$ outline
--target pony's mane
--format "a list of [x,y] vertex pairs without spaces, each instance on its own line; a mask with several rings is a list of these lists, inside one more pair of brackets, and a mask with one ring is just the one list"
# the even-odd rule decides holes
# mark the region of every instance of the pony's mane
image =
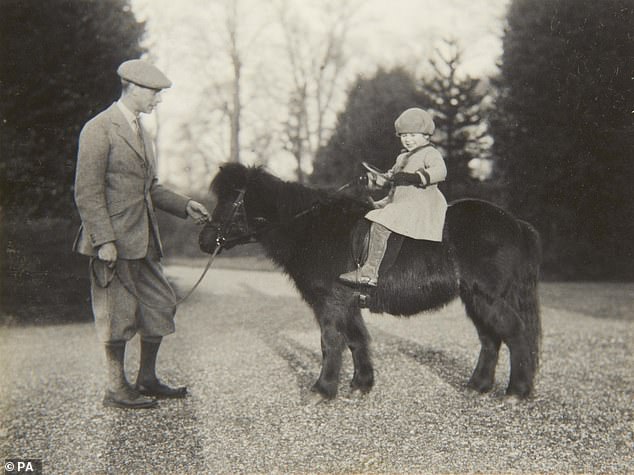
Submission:
[[250,194],[254,194],[258,206],[264,206],[268,203],[276,208],[280,219],[288,219],[297,214],[315,207],[319,208],[316,212],[335,208],[342,214],[362,214],[369,209],[369,204],[359,198],[339,194],[332,190],[312,187],[294,182],[285,181],[274,175],[261,166],[246,166],[234,163],[230,163],[222,166],[212,184],[211,190],[218,196],[226,196],[240,189],[245,189]]
[[276,204],[281,219],[288,219],[300,213],[307,212],[310,208],[315,216],[332,211],[346,215],[364,213],[369,209],[368,203],[356,197],[340,194],[331,189],[314,187],[294,182],[281,180],[262,168],[258,168],[252,171],[252,178],[264,185],[264,189],[275,188]]

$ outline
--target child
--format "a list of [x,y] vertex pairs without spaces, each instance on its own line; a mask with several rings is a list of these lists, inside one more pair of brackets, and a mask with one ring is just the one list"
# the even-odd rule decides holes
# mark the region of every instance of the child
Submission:
[[375,204],[378,208],[367,213],[365,217],[371,221],[369,250],[367,260],[361,268],[341,275],[340,280],[358,285],[377,286],[378,273],[387,245],[391,231],[411,238],[441,242],[447,204],[436,184],[446,179],[447,170],[441,154],[429,141],[436,127],[430,114],[419,108],[410,108],[403,112],[395,122],[396,133],[406,150],[398,156],[394,165],[384,176],[368,173],[369,182],[380,186],[386,178],[393,186],[388,196]]

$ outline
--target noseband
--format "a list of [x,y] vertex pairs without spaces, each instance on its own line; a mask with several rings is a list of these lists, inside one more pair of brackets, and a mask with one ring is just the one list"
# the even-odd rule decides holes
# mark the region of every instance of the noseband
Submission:
[[[256,242],[255,237],[261,230],[254,231],[250,229],[244,201],[246,189],[238,189],[238,195],[232,204],[231,211],[227,217],[221,223],[217,231],[216,242],[216,246],[223,247],[235,243],[241,243]],[[239,234],[230,238],[230,232],[237,227]]]

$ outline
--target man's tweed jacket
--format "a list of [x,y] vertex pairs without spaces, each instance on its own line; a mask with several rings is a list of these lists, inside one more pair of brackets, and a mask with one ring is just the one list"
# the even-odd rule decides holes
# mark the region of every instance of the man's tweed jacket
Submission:
[[153,237],[162,256],[162,249],[154,207],[183,218],[187,217],[186,209],[189,198],[171,191],[158,183],[156,162],[151,143],[146,139],[144,148],[139,138],[115,103],[88,122],[84,127],[80,135],[75,187],[75,199],[82,222],[73,248],[81,254],[95,256],[100,245],[111,241],[115,242],[120,259],[139,259],[145,257],[148,247],[148,240]]

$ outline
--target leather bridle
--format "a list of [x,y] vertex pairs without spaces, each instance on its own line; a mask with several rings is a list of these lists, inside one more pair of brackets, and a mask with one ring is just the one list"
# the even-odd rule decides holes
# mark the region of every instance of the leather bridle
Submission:
[[[216,248],[231,247],[236,244],[241,243],[256,242],[255,236],[260,233],[263,229],[253,230],[250,228],[245,206],[244,201],[246,190],[247,189],[243,188],[238,190],[238,195],[232,204],[230,213],[221,223],[216,230]],[[229,233],[236,227],[240,233],[236,236],[233,236]]]
[[[232,204],[231,210],[229,214],[216,229],[216,248],[231,247],[238,244],[243,244],[257,242],[257,236],[307,215],[316,211],[326,203],[318,200],[312,204],[307,208],[298,212],[283,222],[271,223],[264,217],[254,217],[251,221],[263,223],[258,227],[253,230],[249,223],[249,218],[246,211],[245,202],[246,187],[237,189],[238,195]],[[358,180],[352,180],[339,188],[334,192],[333,196],[335,196],[352,186],[358,184]],[[230,232],[237,227],[239,234],[231,236]]]

